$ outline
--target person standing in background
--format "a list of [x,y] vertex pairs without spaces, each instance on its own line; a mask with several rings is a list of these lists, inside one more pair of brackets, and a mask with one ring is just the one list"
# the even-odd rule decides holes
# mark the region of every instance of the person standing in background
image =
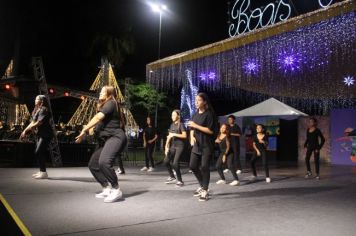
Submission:
[[[157,129],[153,126],[152,121],[150,117],[147,117],[146,122],[147,122],[147,126],[144,131],[143,137],[145,154],[145,167],[142,168],[141,171],[146,171],[150,172],[154,171],[155,163],[154,165],[153,153],[156,141],[158,137]],[[151,166],[148,165],[151,164]]]

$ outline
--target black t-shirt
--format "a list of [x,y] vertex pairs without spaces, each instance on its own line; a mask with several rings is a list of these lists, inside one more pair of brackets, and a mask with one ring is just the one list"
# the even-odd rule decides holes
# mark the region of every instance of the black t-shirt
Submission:
[[[307,135],[306,133],[307,138],[305,142],[304,147],[308,148],[309,150],[313,150],[317,149],[320,150],[324,144],[325,143],[325,139],[321,132],[317,127],[313,132],[309,132],[309,128],[307,131]],[[319,144],[319,136],[321,141]]]
[[42,106],[32,117],[32,118],[34,122],[40,121],[43,123],[37,127],[37,136],[45,138],[49,138],[53,137],[53,130],[50,124],[50,115],[49,111],[47,107]]
[[119,113],[117,104],[115,100],[108,100],[99,110],[99,112],[101,112],[105,115],[104,119],[97,124],[95,128],[96,131],[99,135],[99,137],[110,137],[120,133],[120,115]]
[[[170,133],[181,134],[184,132],[186,132],[186,128],[184,127],[183,123],[177,123],[179,124],[172,123],[170,126],[169,131]],[[173,137],[172,139],[171,146],[173,147],[180,146],[184,146],[185,142],[184,139],[176,137]]]
[[156,136],[154,135],[158,135],[157,129],[156,128],[151,126],[152,127],[149,127],[147,126],[144,131],[144,136],[146,140],[147,143],[148,141],[153,139]]
[[[230,148],[228,152],[229,153],[226,153],[227,145],[227,137],[225,136],[221,141],[219,144],[219,149],[221,157],[223,155],[228,155],[232,153],[232,150],[230,146]],[[231,141],[231,136],[230,139]]]
[[[214,135],[210,135],[200,131],[201,130],[194,129],[194,136],[196,140],[192,150],[193,153],[200,154],[203,152],[207,154],[211,154],[213,152],[214,146]],[[213,113],[209,110],[207,110],[200,114],[199,112],[198,112],[193,115],[192,120],[192,121],[201,126],[209,128],[212,131],[214,131],[214,117]]]
[[268,138],[266,134],[264,136],[262,139],[265,143],[265,144],[260,143],[258,139],[257,135],[256,133],[253,137],[253,141],[255,144],[257,148],[260,152],[263,151],[265,151],[267,149],[268,143]]
[[[233,147],[235,144],[238,148],[240,145],[240,136],[235,136],[231,135],[231,143]],[[241,135],[241,131],[240,127],[236,124],[232,125],[234,126],[230,126],[230,133],[235,133],[236,135],[236,133]]]

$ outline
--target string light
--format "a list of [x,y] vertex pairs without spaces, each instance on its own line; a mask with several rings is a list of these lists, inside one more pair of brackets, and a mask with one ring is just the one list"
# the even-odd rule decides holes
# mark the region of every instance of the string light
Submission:
[[[356,74],[356,68],[353,63],[356,59],[356,13],[355,11],[299,28],[293,31],[287,32],[232,49],[208,56],[168,66],[159,69],[155,69],[155,73],[147,73],[148,82],[159,90],[172,91],[185,85],[186,78],[185,71],[189,69],[191,73],[191,80],[197,86],[205,90],[221,94],[230,99],[239,100],[255,103],[272,96],[287,102],[298,109],[305,111],[311,110],[318,114],[327,114],[332,107],[348,107],[356,105],[356,86],[347,86],[340,82],[340,78],[344,78],[346,73],[352,75]],[[203,72],[207,80],[209,71],[215,71],[215,77],[220,79],[216,82],[202,83],[200,76]],[[308,15],[299,18],[300,22],[308,20]],[[253,80],[249,79],[253,72],[255,76]]]

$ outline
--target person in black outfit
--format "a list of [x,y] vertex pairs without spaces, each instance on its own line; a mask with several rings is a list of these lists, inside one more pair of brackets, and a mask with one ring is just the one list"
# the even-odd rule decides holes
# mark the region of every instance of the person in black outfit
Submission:
[[50,124],[51,115],[48,108],[49,104],[46,96],[42,95],[38,95],[35,100],[35,107],[32,113],[32,120],[28,126],[24,129],[20,136],[20,140],[23,140],[30,131],[37,130],[36,135],[36,142],[35,155],[38,161],[40,169],[38,173],[33,174],[32,177],[36,179],[47,179],[48,175],[46,171],[46,161],[48,153],[48,149],[51,141],[54,135],[54,131]]
[[226,184],[226,182],[223,170],[223,163],[227,163],[228,168],[231,172],[235,180],[230,183],[231,186],[235,186],[239,185],[238,177],[236,173],[236,170],[234,162],[234,156],[231,147],[231,138],[229,132],[229,125],[225,124],[222,124],[220,128],[220,132],[215,142],[219,144],[220,154],[220,155],[217,161],[216,166],[218,173],[221,179],[216,182],[216,184]]
[[260,124],[259,123],[256,127],[257,134],[254,135],[253,140],[253,145],[254,151],[253,155],[251,159],[251,166],[253,173],[253,180],[257,178],[256,163],[259,158],[262,158],[263,165],[265,170],[266,180],[267,184],[271,182],[269,175],[268,161],[267,154],[268,139],[267,136],[264,132],[264,127]]
[[[319,167],[320,154],[320,150],[323,146],[325,142],[325,138],[321,132],[317,127],[317,122],[316,118],[310,118],[309,121],[309,128],[307,129],[306,136],[306,140],[304,144],[304,148],[306,149],[306,155],[305,159],[307,168],[307,173],[304,178],[310,178],[312,175],[310,164],[310,158],[312,154],[313,153],[314,153],[314,157],[316,176],[315,178],[318,180],[320,179],[319,173],[320,168]],[[319,139],[320,137],[320,141],[319,143]]]
[[214,150],[214,134],[216,123],[215,115],[213,110],[209,102],[208,96],[204,93],[199,93],[195,99],[195,104],[198,111],[193,115],[192,120],[188,122],[188,126],[192,129],[190,132],[190,142],[192,147],[190,159],[190,168],[196,177],[199,182],[200,186],[193,195],[199,197],[199,201],[207,201],[209,197],[208,194],[208,189],[210,178],[210,162],[213,156]]
[[[146,120],[147,124],[147,127],[145,128],[143,136],[145,153],[145,167],[142,168],[141,171],[147,171],[149,172],[154,171],[154,166],[155,168],[153,157],[153,153],[156,141],[158,139],[158,135],[157,131],[155,127],[153,127],[151,118],[149,117],[148,116]],[[151,163],[151,167],[149,167],[149,163]]]
[[76,143],[80,143],[83,139],[88,131],[93,127],[95,127],[95,131],[98,143],[96,149],[92,155],[88,165],[90,170],[94,177],[100,184],[103,188],[102,192],[95,195],[98,198],[104,198],[104,202],[110,203],[116,201],[122,197],[122,193],[119,187],[118,179],[113,166],[115,158],[124,150],[127,142],[127,138],[125,132],[124,133],[125,122],[123,114],[117,101],[115,100],[116,94],[115,88],[111,86],[104,86],[101,90],[99,97],[99,101],[97,113],[82,130],[80,134],[76,138]]
[[236,124],[235,123],[235,117],[234,115],[230,115],[228,118],[228,122],[230,127],[231,145],[231,150],[234,157],[234,162],[236,170],[237,169],[236,173],[239,174],[243,173],[242,172],[242,168],[240,158],[240,144],[241,128]]
[[[180,187],[184,185],[181,174],[179,162],[183,154],[185,147],[185,141],[187,137],[186,129],[181,121],[180,110],[173,110],[171,117],[173,122],[170,126],[165,147],[165,152],[166,158],[165,156],[164,162],[168,170],[170,176],[165,183],[167,184],[176,182],[176,187]],[[172,170],[171,161],[173,161],[173,168],[176,174],[176,178]]]

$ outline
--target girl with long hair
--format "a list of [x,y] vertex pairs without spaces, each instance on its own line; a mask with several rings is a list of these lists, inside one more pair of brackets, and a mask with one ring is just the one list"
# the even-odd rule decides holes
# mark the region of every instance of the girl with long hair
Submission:
[[192,147],[190,159],[190,168],[193,172],[197,179],[199,183],[200,187],[195,191],[194,196],[199,197],[199,201],[207,201],[209,198],[208,194],[208,190],[210,179],[210,162],[213,156],[214,150],[214,133],[216,125],[216,118],[208,97],[205,93],[199,93],[195,99],[195,104],[197,111],[193,116],[191,121],[188,122],[188,126],[191,128],[190,135],[190,143]]
[[54,135],[53,129],[50,122],[51,115],[49,111],[49,104],[47,99],[45,95],[38,95],[35,100],[35,107],[32,113],[32,120],[28,126],[24,129],[20,136],[20,140],[23,140],[29,132],[36,130],[35,135],[36,133],[36,140],[35,155],[38,161],[40,169],[38,173],[33,174],[32,177],[36,179],[47,179],[48,175],[46,169],[47,150],[48,150],[51,141]]
[[215,141],[219,146],[220,151],[220,155],[217,161],[216,166],[219,175],[221,179],[216,182],[216,184],[225,184],[227,183],[224,175],[223,168],[223,164],[226,163],[228,168],[232,174],[234,179],[230,184],[231,186],[235,186],[239,185],[238,177],[236,173],[236,167],[234,163],[234,155],[232,151],[231,142],[231,138],[229,129],[229,125],[225,124],[221,124],[220,131]]
[[76,138],[77,143],[81,142],[84,137],[89,130],[94,127],[98,143],[96,149],[92,155],[88,165],[91,172],[95,179],[103,187],[102,192],[95,195],[98,198],[104,198],[104,202],[108,203],[118,201],[122,196],[122,192],[119,187],[118,179],[113,166],[115,158],[124,150],[127,142],[127,138],[124,131],[125,121],[123,114],[117,101],[115,100],[116,94],[115,88],[111,86],[104,86],[101,90],[99,97],[99,101],[97,109],[97,114],[93,117]]
[[[180,110],[173,110],[171,117],[173,122],[170,126],[165,147],[165,152],[166,158],[165,156],[164,162],[168,170],[170,176],[165,183],[169,184],[175,182],[177,187],[180,187],[184,185],[181,174],[179,162],[183,154],[185,147],[185,140],[187,136],[186,130],[181,120]],[[173,168],[176,174],[176,178],[173,172],[171,163],[173,160]]]

